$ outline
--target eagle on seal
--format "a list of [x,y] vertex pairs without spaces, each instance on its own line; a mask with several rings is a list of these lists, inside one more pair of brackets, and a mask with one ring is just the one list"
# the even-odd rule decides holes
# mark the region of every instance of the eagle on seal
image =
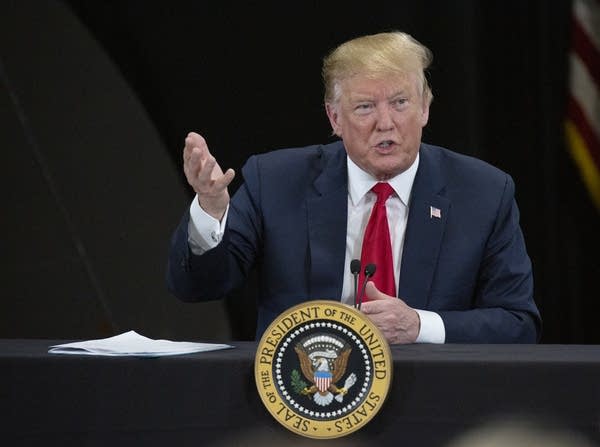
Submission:
[[308,352],[301,343],[295,345],[295,350],[298,356],[302,372],[306,379],[313,384],[304,388],[301,392],[302,395],[312,396],[315,403],[322,406],[330,405],[334,398],[341,403],[344,395],[347,394],[348,390],[356,381],[356,374],[352,373],[347,377],[343,387],[338,388],[336,384],[342,378],[346,371],[349,356],[351,351],[350,347],[346,346],[338,353],[333,349],[328,349],[317,351]]

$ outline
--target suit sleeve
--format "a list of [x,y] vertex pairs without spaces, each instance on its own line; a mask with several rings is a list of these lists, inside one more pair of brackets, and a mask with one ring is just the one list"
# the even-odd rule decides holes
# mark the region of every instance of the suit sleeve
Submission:
[[260,255],[261,222],[259,209],[256,198],[259,192],[256,158],[251,157],[243,170],[245,181],[231,200],[228,218],[222,241],[215,247],[200,255],[195,255],[190,249],[188,242],[188,224],[191,217],[187,211],[173,234],[169,250],[166,277],[167,288],[174,295],[183,301],[204,301],[220,299],[243,283],[251,267]]
[[519,225],[519,212],[514,196],[514,184],[510,176],[506,175],[506,182],[492,231],[487,241],[479,272],[474,298],[473,308],[469,310],[451,310],[439,312],[445,326],[447,343],[536,343],[539,339],[541,328],[541,319],[533,298],[533,279],[531,262],[528,256],[522,232]]

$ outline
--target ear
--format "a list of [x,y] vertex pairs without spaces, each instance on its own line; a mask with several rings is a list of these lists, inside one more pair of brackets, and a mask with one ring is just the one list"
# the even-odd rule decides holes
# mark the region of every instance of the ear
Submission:
[[338,105],[329,102],[325,103],[326,112],[328,117],[334,134],[341,138],[342,135],[342,127],[340,123],[338,108]]
[[429,96],[425,94],[423,94],[422,103],[422,108],[421,112],[420,121],[421,127],[425,127],[428,122],[429,114],[429,110],[431,101],[429,100]]

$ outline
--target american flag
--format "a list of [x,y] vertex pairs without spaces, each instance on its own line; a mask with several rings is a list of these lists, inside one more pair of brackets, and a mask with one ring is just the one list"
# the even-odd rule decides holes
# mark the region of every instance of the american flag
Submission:
[[569,57],[569,94],[565,130],[568,149],[578,168],[593,201],[600,212],[600,0],[573,0],[572,7],[572,26],[571,49]]
[[441,218],[441,210],[438,208],[431,206],[430,207],[430,218]]

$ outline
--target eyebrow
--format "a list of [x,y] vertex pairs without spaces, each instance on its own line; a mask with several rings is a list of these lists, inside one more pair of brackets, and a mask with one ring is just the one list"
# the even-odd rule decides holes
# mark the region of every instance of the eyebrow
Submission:
[[[362,102],[366,101],[370,102],[375,101],[371,95],[359,93],[355,93],[350,95],[349,100],[352,102]],[[401,90],[392,94],[385,99],[388,100],[393,100],[403,96],[407,96],[407,92]]]

